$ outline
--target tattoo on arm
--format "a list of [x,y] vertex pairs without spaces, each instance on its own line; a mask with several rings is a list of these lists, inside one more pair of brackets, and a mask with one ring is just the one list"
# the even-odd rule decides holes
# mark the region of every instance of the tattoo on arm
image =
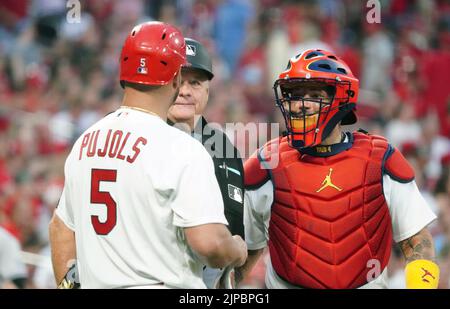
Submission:
[[399,244],[403,253],[407,263],[420,259],[432,260],[433,261],[435,260],[435,256],[432,236],[427,229],[423,229],[418,233],[411,237],[405,240],[400,242]]

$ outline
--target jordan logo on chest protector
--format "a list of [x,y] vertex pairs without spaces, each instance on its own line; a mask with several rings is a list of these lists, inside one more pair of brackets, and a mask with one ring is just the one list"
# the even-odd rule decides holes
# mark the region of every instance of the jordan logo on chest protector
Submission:
[[342,191],[342,188],[340,188],[334,184],[333,183],[331,179],[331,176],[333,169],[331,168],[330,167],[328,175],[326,175],[324,180],[323,180],[321,188],[319,188],[316,192],[318,193],[325,189],[325,188],[330,187],[339,191]]

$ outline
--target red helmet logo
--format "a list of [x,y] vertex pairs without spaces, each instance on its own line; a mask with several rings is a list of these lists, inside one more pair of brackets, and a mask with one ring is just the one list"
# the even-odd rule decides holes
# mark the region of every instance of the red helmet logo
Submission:
[[121,53],[120,64],[120,80],[122,87],[124,81],[140,84],[151,85],[164,85],[169,83],[180,69],[180,67],[186,63],[186,50],[184,38],[179,30],[170,24],[159,22],[146,22],[134,27],[126,39]]

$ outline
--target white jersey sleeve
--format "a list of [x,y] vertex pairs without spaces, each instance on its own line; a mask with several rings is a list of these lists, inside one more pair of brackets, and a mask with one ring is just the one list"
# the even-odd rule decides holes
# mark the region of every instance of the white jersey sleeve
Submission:
[[383,186],[385,198],[388,206],[392,222],[393,232],[393,237],[395,242],[399,242],[413,236],[437,218],[426,202],[419,190],[415,181],[412,181],[408,183],[401,183],[392,179],[389,175],[383,175]]
[[171,206],[174,213],[173,224],[179,227],[189,227],[211,223],[219,223],[229,225],[224,214],[224,209],[222,197],[215,175],[213,162],[210,156],[203,147],[199,144],[201,148],[193,147],[190,158],[185,159],[189,162],[181,173],[179,180],[177,193],[172,202]]
[[20,254],[20,243],[11,235],[7,231],[0,227],[0,284],[2,279],[11,280],[18,278],[24,278],[27,276],[25,264],[22,261]]
[[273,183],[269,180],[262,186],[255,190],[245,190],[244,214],[245,239],[249,250],[257,250],[267,246],[268,236],[268,229],[271,211],[271,207],[273,202]]
[[[68,187],[69,183],[67,179],[65,179],[63,191],[55,211],[56,215],[62,220],[67,227],[74,231],[75,231],[73,205],[72,206],[68,194],[67,185]],[[67,160],[66,161],[64,171],[65,169],[65,175],[67,175],[67,170],[69,162],[70,154]]]

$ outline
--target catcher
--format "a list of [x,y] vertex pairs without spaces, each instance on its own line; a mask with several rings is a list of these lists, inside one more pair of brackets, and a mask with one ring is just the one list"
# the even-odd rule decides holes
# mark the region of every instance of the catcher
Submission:
[[266,287],[271,288],[320,288],[335,289],[358,288],[387,288],[387,266],[393,241],[398,243],[406,259],[406,284],[408,288],[437,288],[439,279],[439,268],[434,261],[435,257],[432,238],[426,226],[436,218],[422,197],[414,180],[414,171],[399,151],[390,145],[385,138],[360,131],[351,133],[343,131],[342,126],[356,123],[357,119],[355,111],[360,83],[345,63],[335,54],[322,50],[307,50],[288,61],[287,69],[280,74],[274,85],[276,103],[283,115],[287,129],[287,135],[271,141],[257,151],[245,164],[245,237],[249,251],[248,261],[237,271],[238,281],[249,272],[265,248],[269,248],[270,258],[266,273]]

